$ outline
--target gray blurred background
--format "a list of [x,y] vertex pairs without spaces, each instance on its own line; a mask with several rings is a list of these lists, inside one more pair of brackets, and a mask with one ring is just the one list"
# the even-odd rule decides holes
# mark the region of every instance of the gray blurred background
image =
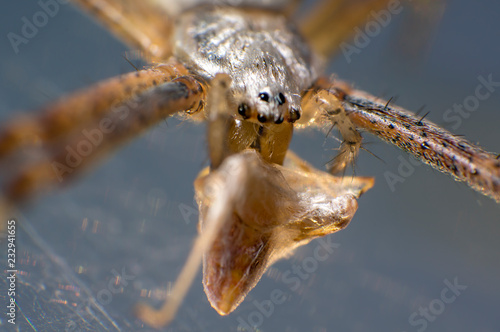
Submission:
[[[360,199],[358,212],[347,229],[330,237],[337,247],[331,255],[305,276],[297,290],[282,281],[282,275],[309,260],[318,244],[317,240],[297,251],[296,255],[275,265],[234,313],[222,318],[210,307],[198,276],[175,320],[166,331],[237,331],[241,320],[259,325],[257,331],[499,331],[500,287],[499,241],[500,231],[500,205],[424,165],[418,166],[391,190],[385,178],[388,171],[397,174],[401,159],[408,160],[409,155],[366,134],[366,147],[385,162],[379,161],[367,153],[362,153],[356,166],[356,174],[376,177],[376,185]],[[70,186],[38,201],[18,215],[25,228],[18,231],[18,305],[17,326],[20,331],[149,331],[131,313],[133,305],[147,296],[150,303],[160,303],[184,262],[196,233],[197,216],[193,199],[193,180],[207,161],[205,126],[171,120],[161,124],[116,153]],[[449,2],[439,22],[412,15],[408,6],[359,53],[353,55],[350,64],[341,53],[332,60],[329,71],[378,96],[399,96],[397,104],[415,111],[425,104],[429,119],[450,129],[442,117],[445,111],[474,93],[480,75],[500,82],[500,2],[492,0],[471,1],[457,0]],[[23,16],[30,17],[41,9],[35,1],[12,1],[3,6],[0,16],[0,122],[23,111],[30,112],[56,98],[105,78],[133,70],[123,57],[129,50],[96,23],[70,5],[64,5],[34,37],[15,54],[6,36],[8,32],[20,32]],[[500,91],[495,91],[454,131],[492,151],[500,152]],[[338,142],[317,132],[303,132],[295,136],[291,147],[300,155],[320,169],[333,155]],[[274,307],[272,314],[262,315],[254,303],[264,303],[276,288],[286,293],[286,301]],[[455,280],[466,287],[452,302],[441,306],[441,292]],[[13,330],[2,313],[0,330]],[[2,278],[0,288],[2,304],[6,295],[6,279]],[[420,316],[419,310],[430,307],[428,319]],[[4,266],[6,254],[0,260]]]

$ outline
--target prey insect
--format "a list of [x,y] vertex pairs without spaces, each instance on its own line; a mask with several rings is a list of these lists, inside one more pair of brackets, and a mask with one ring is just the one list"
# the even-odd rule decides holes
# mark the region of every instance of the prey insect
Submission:
[[[412,153],[433,166],[450,174],[498,200],[498,163],[497,158],[429,123],[360,91],[352,90],[340,82],[331,82],[319,77],[320,65],[304,41],[290,29],[284,17],[262,11],[241,11],[230,7],[196,8],[184,12],[173,28],[167,23],[162,31],[172,36],[166,46],[154,34],[145,40],[129,31],[134,24],[159,11],[124,2],[124,6],[139,6],[138,10],[125,11],[121,21],[115,19],[116,5],[107,1],[79,1],[85,6],[93,9],[133,45],[141,47],[150,59],[164,62],[172,53],[176,59],[104,84],[53,106],[40,119],[47,127],[38,126],[38,122],[21,121],[4,129],[2,152],[4,157],[39,140],[50,156],[48,163],[43,160],[21,171],[6,187],[6,202],[10,205],[22,202],[36,191],[72,175],[97,156],[92,154],[76,167],[69,167],[66,151],[58,150],[57,141],[65,136],[77,146],[81,138],[73,134],[82,123],[99,121],[119,103],[123,103],[129,113],[112,112],[110,116],[114,128],[101,148],[113,146],[172,113],[185,112],[187,117],[205,119],[209,122],[208,137],[211,166],[210,173],[201,175],[196,183],[197,199],[200,205],[202,234],[196,244],[179,287],[175,288],[164,310],[157,313],[146,307],[139,310],[141,318],[157,327],[171,319],[203,253],[205,270],[204,286],[212,304],[222,315],[232,311],[256,283],[267,266],[290,250],[318,236],[327,234],[345,227],[355,211],[355,198],[372,185],[371,179],[355,178],[346,185],[314,169],[295,157],[286,155],[293,128],[337,126],[344,140],[339,156],[331,167],[334,172],[342,170],[354,160],[361,145],[361,137],[355,126],[364,128]],[[221,236],[227,239],[234,237],[248,239],[248,243],[228,240],[236,249],[213,239]],[[254,254],[247,257],[239,252],[243,248],[252,249]],[[69,109],[73,112],[67,119],[64,111]],[[325,188],[323,181],[331,184],[333,188]]]

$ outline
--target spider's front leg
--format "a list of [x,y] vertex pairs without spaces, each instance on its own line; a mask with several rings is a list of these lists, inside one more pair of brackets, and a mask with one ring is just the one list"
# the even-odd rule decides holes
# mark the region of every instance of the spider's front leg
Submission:
[[318,237],[333,233],[347,226],[357,209],[357,197],[373,185],[373,178],[354,178],[346,184],[340,179],[315,169],[289,151],[282,166],[272,162],[257,147],[236,151],[231,139],[242,140],[238,135],[234,135],[232,124],[234,120],[228,95],[230,83],[229,76],[221,74],[212,81],[208,99],[208,140],[212,167],[201,172],[195,183],[196,198],[200,209],[199,235],[166,303],[158,310],[146,305],[140,305],[137,309],[138,316],[148,324],[157,327],[166,325],[173,319],[178,308],[197,272],[199,264],[203,259],[203,277],[204,289],[211,304],[220,315],[229,314],[239,305],[273,262],[287,255],[297,247],[305,244]]
[[0,163],[3,199],[0,199],[0,214],[4,214],[6,207],[23,203],[36,194],[46,192],[49,188],[66,183],[68,179],[80,174],[106,153],[119,147],[124,142],[138,135],[148,128],[171,115],[181,111],[192,112],[203,108],[205,89],[203,82],[189,75],[186,69],[178,63],[173,62],[110,79],[58,101],[42,110],[39,116],[32,118],[15,120],[0,128]]
[[[457,180],[464,182],[475,190],[500,202],[500,155],[490,153],[460,137],[453,134],[431,122],[418,117],[410,112],[381,100],[363,91],[349,89],[345,83],[338,81],[332,83],[325,79],[320,79],[312,90],[308,93],[311,97],[305,99],[304,115],[301,119],[300,125],[304,127],[310,125],[321,127],[331,122],[336,123],[345,141],[350,142],[350,137],[357,137],[354,125],[367,131],[411,154],[416,158],[436,169],[452,176]],[[328,96],[330,101],[327,105],[340,105],[341,110],[338,112],[346,121],[343,125],[331,115],[329,109],[322,109],[321,103],[317,102],[314,96]],[[317,109],[306,106],[312,101],[316,101]],[[351,157],[355,157],[355,153],[351,153]],[[347,145],[358,145],[349,143]]]
[[298,128],[310,125],[322,126],[329,125],[331,131],[335,126],[340,133],[343,140],[337,154],[330,165],[329,171],[334,174],[345,169],[349,165],[353,166],[361,146],[362,138],[356,127],[348,117],[342,103],[337,96],[329,90],[313,88],[307,92],[303,98],[302,104],[303,114],[300,120],[297,124]]

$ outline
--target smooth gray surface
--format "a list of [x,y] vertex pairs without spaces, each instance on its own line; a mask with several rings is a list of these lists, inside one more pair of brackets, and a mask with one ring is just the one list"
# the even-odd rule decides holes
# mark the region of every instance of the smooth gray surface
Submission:
[[[356,168],[357,174],[376,176],[376,186],[362,197],[357,215],[347,229],[330,237],[338,246],[326,261],[320,263],[295,292],[279,276],[312,257],[318,242],[301,249],[291,259],[279,262],[261,281],[237,310],[227,317],[220,317],[209,305],[198,277],[173,323],[166,331],[237,331],[239,319],[258,318],[256,303],[268,300],[276,287],[287,293],[287,301],[275,307],[274,312],[263,320],[260,331],[418,331],[422,325],[412,326],[408,321],[411,314],[434,303],[446,286],[443,281],[456,279],[468,287],[422,331],[499,331],[498,310],[500,306],[499,261],[500,210],[499,205],[425,166],[417,167],[392,193],[384,177],[384,171],[396,173],[401,157],[408,159],[406,154],[365,134],[369,150],[384,160],[385,164],[363,152]],[[40,200],[19,218],[32,230],[18,233],[18,268],[26,273],[18,276],[19,303],[18,326],[21,331],[74,331],[97,330],[148,331],[131,314],[132,307],[140,298],[141,289],[153,289],[152,297],[174,281],[186,257],[196,232],[196,214],[184,221],[179,207],[192,212],[193,180],[207,160],[204,126],[169,120],[128,145],[70,187]],[[500,81],[499,47],[500,5],[497,1],[475,1],[457,0],[450,3],[424,55],[410,54],[401,45],[416,38],[410,32],[420,30],[422,25],[403,29],[410,18],[405,10],[348,64],[341,53],[333,62],[330,71],[374,94],[399,95],[398,105],[416,110],[426,103],[430,120],[443,124],[443,112],[473,93],[478,83],[477,77],[491,75]],[[19,54],[14,54],[6,37],[7,32],[20,30],[22,16],[31,16],[40,9],[35,1],[9,2],[0,15],[0,121],[15,115],[17,110],[30,110],[75,89],[132,69],[122,57],[127,49],[89,19],[67,4],[26,45],[21,45]],[[496,91],[455,131],[493,151],[500,152],[500,91]],[[320,133],[307,132],[295,135],[293,150],[319,168],[333,155],[336,142]],[[10,330],[2,313],[0,330]],[[128,276],[116,285],[115,272]],[[5,297],[5,281],[2,277],[0,299]],[[86,218],[88,227],[81,227]]]

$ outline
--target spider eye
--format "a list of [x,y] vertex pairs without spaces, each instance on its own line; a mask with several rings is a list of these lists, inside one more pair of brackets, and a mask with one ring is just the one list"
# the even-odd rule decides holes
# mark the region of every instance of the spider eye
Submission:
[[293,122],[292,123],[300,119],[300,111],[295,108],[292,108],[290,111],[290,115],[289,122]]
[[262,114],[258,114],[257,118],[259,122],[263,123],[267,122],[267,118],[266,116]]
[[280,116],[275,117],[274,121],[276,125],[277,124],[281,124],[284,120],[284,119],[283,115],[278,115]]
[[265,102],[269,102],[269,94],[265,92],[263,92],[259,94],[259,98],[263,101]]
[[249,108],[247,104],[243,103],[238,106],[238,112],[244,119],[248,119],[250,116],[249,112]]
[[281,92],[275,97],[278,104],[279,105],[283,105],[286,101],[286,99],[284,95]]

